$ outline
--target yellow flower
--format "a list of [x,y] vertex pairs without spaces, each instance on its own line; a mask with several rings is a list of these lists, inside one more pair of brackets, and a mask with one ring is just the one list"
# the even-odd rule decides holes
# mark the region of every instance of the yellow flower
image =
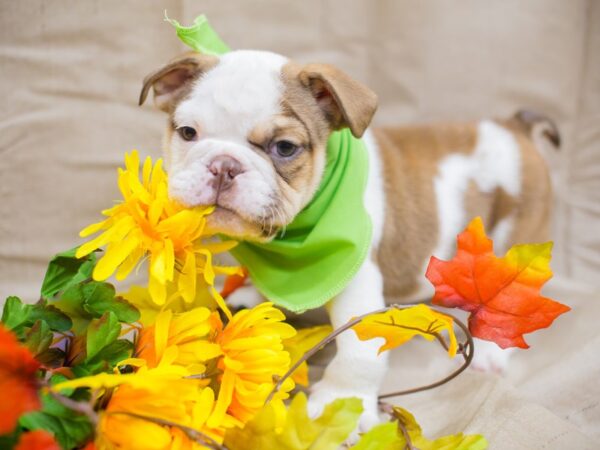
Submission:
[[214,310],[214,300],[208,288],[203,281],[203,279],[199,279],[198,282],[201,286],[197,286],[196,297],[190,302],[186,302],[178,292],[175,286],[169,285],[167,292],[168,300],[165,304],[159,305],[153,301],[147,288],[139,285],[134,285],[126,292],[119,293],[120,296],[124,298],[138,309],[140,313],[140,317],[139,322],[146,327],[154,324],[157,316],[161,311],[170,310],[175,313],[185,312],[200,307],[207,307]]
[[[283,340],[291,338],[295,333],[295,329],[282,321],[286,318],[283,313],[273,307],[271,303],[263,303],[251,309],[238,311],[224,328],[217,332],[216,343],[220,345],[223,355],[219,358],[217,366],[222,372],[218,397],[214,410],[207,422],[209,426],[216,426],[228,415],[236,419],[242,424],[248,421],[264,406],[264,402],[274,386],[278,377],[283,376],[290,366],[290,355],[283,347]],[[283,400],[288,397],[288,393],[294,386],[294,382],[288,378],[272,401],[278,411],[284,412]],[[219,329],[223,326],[218,323],[215,328]]]
[[[162,364],[154,369],[147,369],[139,359],[141,366],[136,373],[127,375],[115,374],[102,374],[71,380],[55,385],[52,389],[57,391],[83,387],[91,388],[95,393],[95,398],[105,399],[107,403],[105,408],[99,412],[100,419],[97,428],[96,446],[100,450],[124,449],[173,450],[204,448],[191,442],[179,428],[170,424],[192,428],[221,443],[226,429],[237,424],[231,418],[225,417],[216,426],[210,427],[206,423],[215,406],[215,397],[213,389],[206,386],[207,380],[184,378],[189,374],[185,369],[167,364]],[[136,364],[135,360],[123,361]]]
[[157,314],[154,325],[142,328],[136,344],[136,356],[144,360],[149,367],[155,367],[159,365],[165,356],[174,350],[173,359],[168,363],[188,367],[196,374],[204,372],[202,363],[218,356],[222,353],[219,345],[209,341],[211,329],[209,318],[212,313],[208,308],[200,307],[183,313],[175,314],[170,310],[165,310]]
[[101,413],[97,431],[97,445],[98,449],[163,450],[181,448],[202,448],[193,445],[179,428],[131,416],[141,416],[171,422],[198,430],[218,442],[222,442],[225,432],[224,428],[213,429],[206,427],[206,419],[214,405],[214,394],[211,388],[198,389],[192,396],[182,397],[178,387],[179,382],[162,392],[138,389],[125,385],[120,386],[112,395],[105,410]]
[[190,304],[196,297],[198,278],[207,285],[214,298],[227,315],[231,315],[221,296],[214,288],[215,275],[220,273],[233,274],[239,269],[214,266],[211,255],[231,249],[236,242],[204,242],[209,236],[205,230],[206,216],[213,211],[214,207],[199,207],[187,209],[168,197],[167,178],[160,159],[153,166],[151,158],[146,158],[142,170],[142,176],[140,181],[140,162],[137,150],[125,156],[125,169],[119,168],[118,183],[124,201],[103,212],[107,219],[87,227],[79,233],[83,238],[101,231],[98,236],[79,247],[76,257],[82,257],[106,245],[106,252],[99,260],[93,272],[94,280],[105,280],[115,272],[117,280],[124,280],[144,258],[148,257],[149,276],[148,289],[153,302],[161,306],[168,300],[167,293],[171,291]]

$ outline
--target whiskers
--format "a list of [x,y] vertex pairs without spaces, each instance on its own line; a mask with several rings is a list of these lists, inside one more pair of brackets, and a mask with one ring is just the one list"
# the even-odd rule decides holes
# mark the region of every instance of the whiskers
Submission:
[[272,237],[279,232],[281,238],[285,235],[287,225],[285,212],[281,206],[276,204],[269,204],[265,208],[267,214],[263,214],[259,219],[261,229],[265,237]]
[[283,238],[285,235],[287,224],[287,223],[284,211],[281,207],[278,206],[274,209],[277,214],[280,220],[280,238]]

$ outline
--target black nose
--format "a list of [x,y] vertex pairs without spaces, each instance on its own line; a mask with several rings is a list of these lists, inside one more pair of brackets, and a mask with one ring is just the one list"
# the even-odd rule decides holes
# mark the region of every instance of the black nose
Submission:
[[218,193],[226,190],[231,187],[236,176],[243,172],[241,163],[237,160],[228,156],[218,156],[209,164],[208,169],[215,176],[211,182],[213,187]]

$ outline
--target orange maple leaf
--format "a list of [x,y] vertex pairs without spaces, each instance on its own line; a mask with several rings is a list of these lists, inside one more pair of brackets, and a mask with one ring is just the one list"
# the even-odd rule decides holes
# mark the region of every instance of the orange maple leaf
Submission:
[[53,437],[53,435],[46,431],[42,430],[35,430],[33,431],[27,432],[21,435],[19,440],[14,450],[60,450],[60,447]]
[[39,409],[40,405],[36,372],[40,368],[40,364],[26,347],[19,344],[15,335],[0,324],[0,399],[0,434],[9,433],[14,429],[19,418],[23,413]]
[[435,287],[434,304],[446,307],[456,307],[470,312],[469,328],[474,337],[495,342],[502,348],[514,347],[529,348],[522,335],[548,326],[560,315],[570,310],[567,306],[540,295],[540,290],[544,283],[553,276],[549,264],[551,256],[552,243],[515,245],[501,259],[493,253],[493,241],[486,236],[482,220],[477,216],[458,237],[457,253],[451,261],[443,261],[431,256],[426,276]]

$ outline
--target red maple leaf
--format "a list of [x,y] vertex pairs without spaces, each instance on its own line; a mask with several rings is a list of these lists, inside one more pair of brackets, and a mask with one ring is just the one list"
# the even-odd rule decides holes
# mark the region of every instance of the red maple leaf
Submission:
[[42,430],[35,430],[33,431],[27,432],[21,435],[19,440],[14,450],[61,450],[53,435],[46,431]]
[[0,324],[0,399],[0,434],[9,433],[14,429],[19,418],[23,413],[39,409],[40,405],[38,394],[38,383],[36,375],[41,363],[36,361],[30,351],[19,343],[15,335]]
[[473,336],[494,342],[502,348],[514,347],[529,348],[522,335],[548,326],[560,315],[570,310],[567,306],[540,295],[540,290],[544,283],[553,276],[549,264],[551,256],[552,243],[515,245],[501,259],[493,254],[493,241],[486,236],[482,220],[478,217],[474,219],[458,237],[457,253],[451,261],[442,261],[432,256],[425,275],[435,287],[434,304],[446,307],[456,307],[470,312],[469,328]]

